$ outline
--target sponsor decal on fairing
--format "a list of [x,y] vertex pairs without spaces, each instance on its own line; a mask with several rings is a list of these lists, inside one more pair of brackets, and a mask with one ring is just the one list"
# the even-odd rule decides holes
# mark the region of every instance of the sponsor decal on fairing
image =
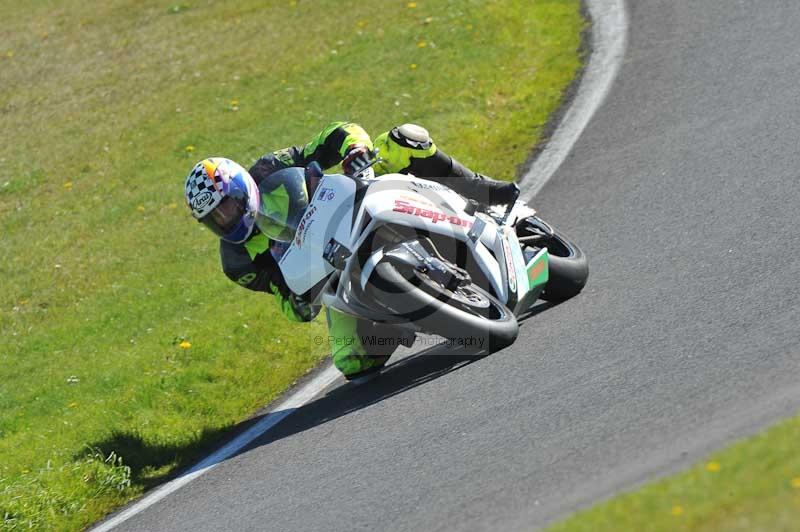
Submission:
[[516,292],[517,286],[516,273],[513,261],[512,250],[507,238],[503,237],[503,242],[504,254],[506,266],[508,273],[508,277],[509,287],[511,292]]
[[307,232],[315,220],[311,219],[317,210],[313,205],[308,208],[303,217],[296,231],[295,239],[295,243],[298,248],[302,247],[303,241]]
[[317,200],[323,202],[330,201],[334,199],[336,194],[334,189],[330,188],[322,188],[318,194],[317,192]]
[[450,188],[442,184],[430,182],[423,182],[411,181],[410,185],[412,189],[423,190],[446,191],[452,190]]
[[445,222],[457,226],[468,228],[472,227],[473,222],[437,210],[421,208],[420,206],[398,199],[395,202],[394,212],[430,219],[432,223]]

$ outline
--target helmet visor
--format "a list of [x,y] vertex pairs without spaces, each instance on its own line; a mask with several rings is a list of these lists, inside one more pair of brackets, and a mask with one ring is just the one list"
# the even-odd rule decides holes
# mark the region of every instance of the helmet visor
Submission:
[[239,225],[246,211],[247,197],[241,194],[227,196],[207,215],[203,217],[200,221],[202,223],[218,236],[224,237],[231,233]]

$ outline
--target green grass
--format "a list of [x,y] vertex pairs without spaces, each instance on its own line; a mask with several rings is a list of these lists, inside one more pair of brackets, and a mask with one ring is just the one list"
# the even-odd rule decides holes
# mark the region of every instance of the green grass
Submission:
[[790,532],[800,530],[800,416],[779,424],[767,431],[714,454],[685,472],[656,482],[593,507],[549,528],[547,532],[690,531],[694,532],[739,531]]
[[497,177],[512,178],[534,144],[580,64],[579,35],[583,27],[578,0],[423,0],[418,2],[370,0],[342,9],[342,2],[329,0],[242,1],[233,3],[194,0],[178,3],[149,0],[65,1],[0,3],[0,169],[0,515],[6,528],[78,529],[141,493],[218,442],[229,429],[275,397],[326,355],[312,338],[325,332],[322,323],[291,325],[280,316],[271,298],[235,287],[220,272],[215,238],[192,221],[182,203],[183,179],[197,159],[225,155],[248,165],[264,152],[309,140],[327,121],[356,120],[374,134],[408,120],[427,126],[439,145],[470,166]]

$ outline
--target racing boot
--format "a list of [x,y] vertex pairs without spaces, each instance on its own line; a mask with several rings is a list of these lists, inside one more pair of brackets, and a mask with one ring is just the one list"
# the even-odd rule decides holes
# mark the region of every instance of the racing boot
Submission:
[[485,175],[474,172],[455,159],[448,156],[451,162],[451,168],[448,176],[440,180],[457,192],[468,198],[476,201],[484,211],[489,207],[495,205],[507,205],[518,198],[520,190],[516,182],[499,181]]
[[507,205],[519,198],[520,190],[518,186],[515,182],[508,182],[498,181],[476,173],[476,180],[474,184],[476,192],[471,196],[485,209],[495,205]]
[[390,357],[386,355],[360,355],[350,354],[345,357],[341,357],[334,358],[334,363],[338,369],[342,372],[345,379],[351,381],[376,374],[385,366]]
[[331,351],[334,366],[340,371],[347,380],[357,379],[377,372],[384,367],[391,355],[384,353],[373,355],[367,354],[358,332],[358,326],[359,320],[355,318],[332,309],[326,309]]

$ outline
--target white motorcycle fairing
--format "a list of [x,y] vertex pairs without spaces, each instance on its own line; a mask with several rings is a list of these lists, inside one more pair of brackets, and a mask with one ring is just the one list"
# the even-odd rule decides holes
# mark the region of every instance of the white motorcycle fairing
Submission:
[[297,294],[305,294],[330,278],[337,278],[339,283],[330,283],[321,292],[321,303],[351,315],[382,321],[387,316],[364,315],[368,307],[352,297],[354,278],[364,290],[375,267],[383,258],[384,249],[375,249],[361,267],[356,258],[356,252],[379,227],[387,225],[408,227],[464,243],[489,284],[486,288],[518,315],[536,300],[547,279],[547,251],[543,249],[526,262],[513,228],[514,221],[521,216],[529,216],[534,212],[519,201],[501,225],[494,217],[481,213],[469,215],[467,200],[440,183],[399,174],[391,174],[359,182],[347,176],[332,174],[323,177],[299,224],[293,242],[278,263],[290,290]]
[[294,238],[289,248],[280,259],[279,266],[289,288],[294,294],[304,294],[336,270],[334,266],[324,258],[326,245],[332,240],[339,242],[349,249],[353,249],[351,240],[353,212],[356,189],[356,182],[349,177],[333,174],[324,177],[315,191],[314,196],[300,221]]

